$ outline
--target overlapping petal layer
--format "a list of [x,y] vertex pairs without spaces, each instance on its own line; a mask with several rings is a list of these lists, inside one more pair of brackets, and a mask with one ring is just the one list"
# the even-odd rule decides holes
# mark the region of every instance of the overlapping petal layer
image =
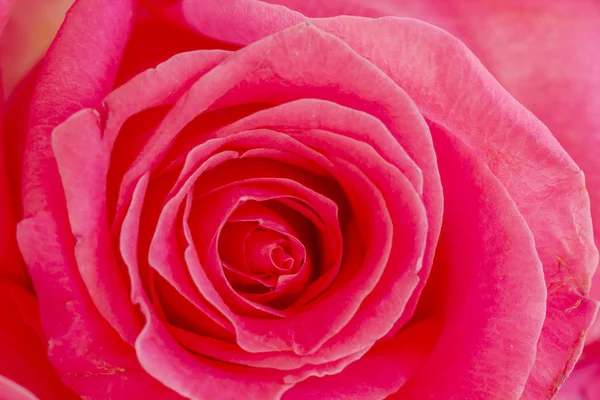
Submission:
[[[89,14],[94,1],[81,1],[73,8],[42,70],[32,105],[25,166],[24,207],[28,218],[19,225],[19,240],[42,306],[42,323],[50,344],[50,360],[63,379],[80,395],[101,399],[107,377],[123,377],[111,389],[114,396],[142,395],[172,398],[257,399],[435,397],[506,394],[508,398],[527,398],[550,391],[548,383],[568,367],[597,308],[584,296],[596,257],[580,174],[546,129],[499,86],[460,42],[440,30],[414,20],[342,18],[315,20],[282,30],[305,18],[282,7],[249,1],[270,25],[241,21],[238,29],[222,29],[245,15],[234,2],[172,2],[165,14],[172,24],[184,18],[188,28],[247,47],[237,51],[207,50],[181,53],[113,88],[114,80],[136,71],[140,65],[118,68],[125,45],[121,38],[101,45],[91,34],[84,53],[99,52],[77,88],[67,88],[63,73],[73,67],[64,57],[81,46],[67,32],[90,18],[103,35],[126,35],[131,27],[131,4],[95,5],[103,18],[116,13],[113,23]],[[197,5],[212,6],[214,19],[208,21]],[[362,373],[377,365],[385,367],[384,374]],[[568,336],[555,340],[554,331],[564,331],[568,321]]]

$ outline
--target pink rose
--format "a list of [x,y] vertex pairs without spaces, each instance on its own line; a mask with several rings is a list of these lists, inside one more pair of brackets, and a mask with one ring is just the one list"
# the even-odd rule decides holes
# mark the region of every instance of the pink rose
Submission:
[[[57,374],[68,388],[82,398],[268,399],[539,399],[552,397],[578,357],[598,305],[587,297],[590,278],[598,262],[583,175],[545,126],[504,90],[459,40],[442,30],[415,19],[338,17],[311,20],[287,8],[256,1],[149,1],[137,7],[133,1],[80,0],[75,3],[40,66],[20,83],[9,100],[5,134],[9,139],[10,185],[24,213],[17,229],[18,242],[37,296],[41,326],[38,337],[19,341],[47,347],[50,368],[35,371],[51,381]],[[19,284],[11,292],[18,317],[37,315],[36,301]],[[4,374],[40,398],[59,398],[53,390],[36,387]]]

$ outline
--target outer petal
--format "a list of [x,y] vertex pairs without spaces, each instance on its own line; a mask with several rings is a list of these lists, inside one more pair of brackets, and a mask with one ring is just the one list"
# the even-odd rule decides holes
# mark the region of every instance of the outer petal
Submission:
[[70,10],[65,21],[47,54],[34,93],[30,110],[30,127],[27,137],[24,165],[23,202],[26,218],[40,211],[50,211],[57,214],[59,220],[65,221],[62,190],[56,166],[52,154],[50,139],[52,129],[72,113],[84,107],[97,107],[106,94],[111,90],[124,47],[130,32],[134,10],[134,0],[119,1],[91,0],[78,0]]
[[[600,99],[597,94],[600,90],[600,55],[597,50],[600,39],[600,4],[593,0],[581,0],[577,1],[561,0],[549,2],[541,0],[483,2],[454,0],[454,20],[461,21],[456,30],[448,22],[448,29],[462,39],[472,49],[482,62],[509,91],[515,97],[542,120],[583,171],[586,178],[585,184],[590,196],[596,244],[600,245],[600,163],[598,159],[600,144]],[[596,275],[591,290],[592,298],[600,299],[600,275]],[[600,338],[600,322],[590,333],[590,340]],[[486,35],[477,34],[483,29],[491,33]]]
[[60,173],[67,204],[71,231],[77,240],[74,251],[79,273],[91,298],[101,314],[125,340],[132,344],[141,330],[141,323],[129,299],[126,281],[122,275],[113,250],[106,214],[106,175],[108,170],[109,154],[106,143],[102,142],[99,115],[94,111],[86,109],[74,114],[54,130],[52,139],[54,153]]
[[146,0],[149,4],[153,5],[170,19],[175,21],[182,25],[187,26],[205,35],[225,42],[245,45],[304,21],[305,17],[301,14],[279,5],[273,5],[254,0],[177,0],[173,1],[155,0]]
[[18,226],[18,241],[33,279],[40,302],[41,325],[48,340],[48,355],[56,371],[66,384],[80,396],[96,400],[111,398],[118,400],[130,399],[132,395],[149,398],[153,396],[168,399],[179,399],[180,397],[167,389],[147,374],[140,366],[131,347],[124,342],[120,338],[99,314],[87,295],[80,277],[72,273],[75,263],[72,251],[73,242],[63,243],[57,241],[59,229],[51,216],[47,213],[38,213],[35,217],[24,220]]
[[133,1],[111,1],[79,0],[70,11],[46,58],[35,89],[31,107],[30,129],[27,137],[23,186],[23,205],[27,219],[18,225],[18,239],[40,300],[42,325],[49,342],[49,356],[58,373],[80,395],[95,399],[111,397],[118,399],[131,397],[131,393],[142,396],[159,395],[170,399],[178,397],[157,382],[142,370],[133,352],[110,328],[92,304],[79,276],[73,254],[73,239],[69,229],[61,183],[51,149],[50,133],[54,127],[75,111],[86,106],[98,106],[101,100],[111,88],[128,34],[134,10]]
[[[431,300],[433,310],[442,307],[445,319],[445,325],[434,350],[424,366],[393,398],[445,398],[519,399],[536,358],[536,347],[546,312],[546,292],[542,267],[535,249],[534,238],[510,195],[484,162],[457,138],[437,127],[431,127],[441,172],[446,204],[443,226],[430,285],[438,283],[443,296],[430,292],[424,294],[421,301]],[[436,384],[429,383],[433,377]]]
[[[48,360],[46,352],[46,345],[41,334],[39,323],[38,309],[35,296],[24,289],[0,278],[0,318],[2,325],[0,332],[0,376],[0,395],[1,399],[34,399],[33,393],[42,399],[69,400],[78,398],[61,381]],[[16,384],[21,385],[27,389],[18,388]],[[10,383],[7,379],[15,382]]]
[[407,1],[389,0],[331,0],[326,2],[322,2],[318,0],[254,0],[258,3],[265,3],[282,5],[310,17],[331,17],[343,15],[370,17],[395,16],[403,16],[414,13],[418,15],[431,16],[442,14],[444,10],[448,9],[448,3],[452,3],[457,1],[447,1],[441,2],[434,0],[411,0]]

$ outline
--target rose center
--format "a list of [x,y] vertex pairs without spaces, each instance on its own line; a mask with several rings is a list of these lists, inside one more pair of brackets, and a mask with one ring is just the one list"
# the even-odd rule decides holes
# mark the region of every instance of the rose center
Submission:
[[240,244],[244,252],[247,270],[267,281],[277,281],[280,276],[294,274],[298,269],[302,260],[297,260],[299,249],[291,243],[294,239],[286,236],[276,231],[266,228],[259,224],[246,238],[244,243]]
[[232,287],[241,294],[260,294],[285,290],[286,286],[301,275],[306,275],[306,250],[304,245],[298,237],[296,230],[282,217],[262,207],[257,203],[240,207],[223,226],[219,239],[219,251],[225,275]]

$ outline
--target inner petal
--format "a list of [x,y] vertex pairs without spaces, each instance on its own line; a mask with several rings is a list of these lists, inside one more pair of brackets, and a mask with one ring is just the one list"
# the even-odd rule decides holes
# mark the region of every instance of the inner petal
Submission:
[[[326,238],[330,245],[338,254],[340,241],[337,237],[338,229],[329,225],[337,223],[335,204],[323,196],[292,181],[272,178],[251,179],[226,185],[207,193],[198,193],[189,220],[189,225],[202,267],[207,273],[214,286],[218,287],[226,302],[241,313],[250,306],[264,311],[271,310],[274,315],[282,315],[278,310],[284,310],[306,293],[307,286],[318,277],[318,271],[312,267],[311,258],[315,265],[332,261],[323,258],[316,242],[322,240],[317,232],[330,232],[336,239]],[[268,213],[262,216],[256,228],[246,236],[243,243],[234,243],[223,234],[224,227],[233,225],[230,219],[236,217],[236,211],[243,210],[245,204],[262,203],[265,208],[273,208],[272,212],[280,213],[284,220],[290,217],[286,223],[268,219]],[[222,253],[230,253],[244,249],[245,256],[240,269],[223,262]],[[255,285],[237,287],[231,277],[232,273]],[[283,262],[298,264],[287,267],[274,263],[277,253],[283,254]],[[205,216],[208,209],[215,220],[214,224],[209,223]],[[189,266],[193,276],[198,266]],[[324,218],[325,229],[320,226],[324,224],[318,217]],[[310,247],[309,252],[303,243]],[[237,236],[229,234],[230,239]]]
[[[275,206],[275,202],[263,202],[248,200],[237,208],[221,229],[218,242],[218,249],[225,275],[234,290],[243,295],[254,295],[253,300],[264,304],[268,304],[290,291],[292,286],[299,288],[304,287],[313,274],[308,261],[307,250],[303,243],[304,240],[311,242],[305,233],[311,230],[306,223],[302,223],[289,212],[278,213],[283,209]],[[291,221],[286,221],[286,216],[290,217]]]
[[258,275],[275,276],[278,267],[272,256],[275,249],[285,245],[286,238],[270,230],[258,227],[249,235],[246,241],[245,251],[245,255],[250,271]]

